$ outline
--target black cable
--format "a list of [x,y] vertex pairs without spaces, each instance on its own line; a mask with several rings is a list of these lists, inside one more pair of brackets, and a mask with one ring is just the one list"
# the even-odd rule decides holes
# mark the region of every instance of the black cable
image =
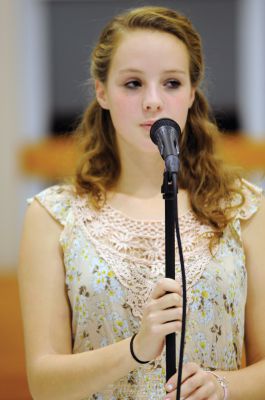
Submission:
[[182,376],[183,361],[185,344],[186,322],[187,295],[186,284],[185,266],[183,254],[180,234],[178,218],[178,210],[177,187],[177,178],[176,174],[172,174],[172,179],[173,183],[174,193],[176,193],[176,210],[175,219],[176,233],[181,270],[182,282],[183,309],[182,318],[182,323],[179,354],[178,375],[176,399],[180,400],[180,392]]

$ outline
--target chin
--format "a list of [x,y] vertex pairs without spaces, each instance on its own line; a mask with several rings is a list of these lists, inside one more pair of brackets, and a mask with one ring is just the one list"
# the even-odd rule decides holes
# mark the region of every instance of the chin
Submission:
[[151,140],[148,140],[148,142],[145,142],[141,148],[141,150],[142,152],[154,155],[157,155],[160,159],[161,157],[158,148]]

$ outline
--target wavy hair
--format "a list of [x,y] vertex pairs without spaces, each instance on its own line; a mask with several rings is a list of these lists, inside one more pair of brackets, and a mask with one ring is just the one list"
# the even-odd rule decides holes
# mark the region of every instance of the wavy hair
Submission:
[[[215,139],[220,133],[210,114],[208,103],[199,87],[204,75],[204,67],[201,40],[199,35],[193,27],[189,19],[173,10],[162,7],[142,7],[127,11],[111,20],[102,32],[98,42],[92,53],[91,64],[91,77],[104,83],[107,81],[110,65],[114,52],[125,33],[138,29],[153,30],[170,33],[183,42],[188,50],[189,58],[189,68],[191,84],[196,90],[193,104],[189,111],[185,128],[180,138],[180,169],[178,181],[180,187],[188,191],[192,209],[200,221],[211,225],[214,229],[216,239],[221,236],[224,229],[230,221],[231,207],[231,201],[236,192],[240,194],[242,200],[238,207],[243,203],[244,197],[239,186],[234,185],[238,177],[236,173],[225,167],[221,161],[217,159],[215,149]],[[121,166],[114,128],[109,111],[101,108],[97,100],[93,100],[85,112],[77,133],[81,147],[81,157],[76,173],[75,185],[79,194],[88,194],[91,205],[98,210],[105,203],[107,191],[115,187],[121,172]]]

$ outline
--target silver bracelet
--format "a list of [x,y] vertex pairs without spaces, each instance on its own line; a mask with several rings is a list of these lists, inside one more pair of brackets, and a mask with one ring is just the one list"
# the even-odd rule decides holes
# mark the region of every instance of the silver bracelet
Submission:
[[223,400],[228,400],[228,382],[225,378],[218,375],[212,371],[209,370],[205,371],[211,374],[216,378],[218,382],[221,386],[223,390],[224,395]]

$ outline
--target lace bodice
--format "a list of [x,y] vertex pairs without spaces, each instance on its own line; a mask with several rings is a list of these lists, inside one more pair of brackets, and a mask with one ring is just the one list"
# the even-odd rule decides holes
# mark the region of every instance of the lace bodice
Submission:
[[[164,221],[145,221],[132,219],[107,204],[99,211],[92,210],[84,196],[77,196],[72,186],[60,185],[48,188],[35,197],[63,227],[60,242],[63,249],[66,275],[66,283],[72,314],[73,352],[92,350],[115,342],[130,336],[138,330],[144,307],[157,280],[164,275]],[[256,212],[261,198],[261,190],[245,181],[243,187],[246,200],[244,205],[238,210],[231,223],[238,234],[239,240],[232,233],[231,225],[227,227],[213,257],[209,249],[209,239],[212,234],[211,228],[200,223],[190,210],[180,220],[180,227],[187,279],[188,297],[187,331],[184,362],[195,361],[204,368],[230,370],[240,368],[244,330],[244,311],[246,299],[246,280],[245,259],[241,241],[240,219],[248,219]],[[94,394],[90,399],[119,400],[161,399],[165,394],[164,388],[165,378],[165,354],[163,353],[159,358],[139,368],[115,383],[107,387],[103,392]],[[180,279],[180,271],[177,248],[176,251],[176,279]],[[178,342],[175,354],[178,358]]]
[[[126,301],[131,308],[134,317],[142,317],[143,305],[147,302],[154,283],[164,275],[165,255],[165,232],[164,221],[145,221],[129,218],[108,204],[104,206],[100,213],[92,211],[88,206],[86,198],[78,198],[73,205],[73,212],[88,241],[97,249],[98,253],[104,255],[104,259],[113,270],[123,286],[127,288],[127,296]],[[211,258],[208,241],[212,234],[212,229],[200,223],[190,210],[180,220],[180,226],[183,249],[183,253],[185,257],[187,288],[190,289],[199,278],[203,270],[203,266],[207,264]],[[176,246],[176,278],[181,283],[180,267],[178,253]]]

